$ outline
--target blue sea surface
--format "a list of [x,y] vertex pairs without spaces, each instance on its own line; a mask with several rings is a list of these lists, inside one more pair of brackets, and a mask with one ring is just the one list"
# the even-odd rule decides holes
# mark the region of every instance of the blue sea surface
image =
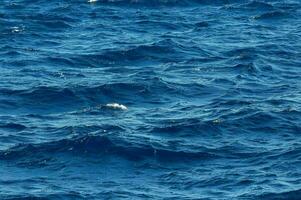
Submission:
[[17,199],[68,199],[141,199],[188,200],[199,199],[218,200],[239,199],[248,200],[301,199],[301,0],[63,0],[0,0],[0,200]]

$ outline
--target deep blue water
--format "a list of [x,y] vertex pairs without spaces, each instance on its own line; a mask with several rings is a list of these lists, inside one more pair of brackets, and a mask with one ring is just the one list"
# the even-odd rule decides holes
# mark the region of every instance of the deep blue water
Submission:
[[0,199],[186,199],[301,199],[301,1],[295,0],[101,0],[94,2],[83,0],[0,0]]

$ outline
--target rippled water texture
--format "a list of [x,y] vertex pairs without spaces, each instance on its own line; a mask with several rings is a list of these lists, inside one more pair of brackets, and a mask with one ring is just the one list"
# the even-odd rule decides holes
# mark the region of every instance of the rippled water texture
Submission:
[[213,0],[50,0],[0,0],[0,199],[301,199],[301,2],[297,0]]

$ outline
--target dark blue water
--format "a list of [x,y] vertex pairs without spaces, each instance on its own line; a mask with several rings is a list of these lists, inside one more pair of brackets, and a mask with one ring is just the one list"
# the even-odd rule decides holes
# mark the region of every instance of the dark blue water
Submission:
[[91,3],[87,0],[1,0],[0,7],[0,199],[301,199],[301,1],[294,0],[100,0]]

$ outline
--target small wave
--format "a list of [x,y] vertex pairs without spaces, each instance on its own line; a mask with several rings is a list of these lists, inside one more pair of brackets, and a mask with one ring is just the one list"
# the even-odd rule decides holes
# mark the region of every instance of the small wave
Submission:
[[162,40],[158,42],[155,42],[151,44],[147,44],[130,47],[123,49],[113,50],[107,49],[102,52],[96,52],[92,54],[88,54],[73,56],[65,56],[64,58],[76,63],[72,63],[70,64],[79,65],[97,67],[104,65],[116,65],[129,63],[133,64],[134,60],[136,64],[152,62],[169,62],[179,60],[180,56],[179,52],[177,48],[179,46],[170,39],[166,40]]
[[[64,111],[72,111],[81,109],[88,106],[106,105],[109,102],[120,102],[124,103],[131,102],[131,103],[136,102],[145,103],[153,101],[169,94],[187,95],[192,96],[198,93],[207,93],[210,88],[197,84],[191,84],[189,90],[186,88],[190,86],[186,84],[170,83],[158,78],[151,79],[141,79],[140,81],[132,82],[123,82],[109,83],[96,86],[87,86],[81,85],[65,87],[53,86],[42,86],[25,89],[5,89],[7,88],[0,89],[0,94],[5,98],[1,101],[8,105],[22,108],[32,112],[41,112]],[[123,105],[111,104],[104,107],[111,108],[117,108],[124,109]],[[16,99],[22,100],[22,104],[17,102],[13,104],[8,102],[15,100]],[[187,93],[183,92],[187,89]]]
[[243,1],[232,4],[227,4],[222,7],[225,9],[230,10],[243,11],[241,10],[248,11],[254,11],[259,12],[266,11],[270,11],[275,9],[273,5],[272,4],[268,2],[264,2],[255,0],[256,1]]
[[250,1],[252,2],[248,2],[247,4],[244,4],[244,7],[255,9],[264,10],[269,10],[274,8],[273,5],[268,3],[269,2],[255,1]]
[[142,21],[138,21],[137,24],[143,26],[143,27],[156,28],[162,30],[166,29],[167,30],[175,30],[179,29],[184,25],[180,24],[180,25],[174,23],[158,21],[144,20],[140,20]]
[[54,20],[52,21],[40,21],[39,23],[45,27],[45,28],[54,30],[57,29],[62,29],[71,28],[72,26],[67,23],[68,22],[58,20]]
[[258,72],[258,70],[253,63],[249,63],[247,64],[238,64],[232,67],[232,69],[241,73],[244,72],[246,72],[250,74],[254,74],[254,73]]
[[91,3],[95,3],[96,2],[109,4],[118,5],[141,5],[150,6],[167,5],[172,5],[183,4],[183,1],[181,4],[181,1],[177,0],[90,0],[87,2]]
[[198,119],[181,119],[177,120],[172,120],[160,121],[160,126],[159,124],[150,130],[152,134],[170,134],[174,136],[184,135],[187,136],[197,136],[194,134],[198,133],[198,135],[209,135],[218,134],[220,131],[218,127],[214,122],[208,121],[203,122]]
[[288,13],[284,11],[271,11],[273,12],[269,12],[259,15],[255,16],[254,19],[259,20],[267,20],[278,19],[282,19],[289,16],[289,13]]
[[[46,200],[57,199],[72,200],[76,199],[77,200],[82,199],[86,199],[84,196],[77,192],[69,192],[68,194],[62,193],[53,194],[37,195],[7,195],[3,198],[1,199],[6,200]],[[1,198],[1,194],[0,196]]]
[[[240,2],[237,0],[226,0],[228,1],[222,0],[217,0],[213,1],[209,0],[98,0],[97,3],[104,4],[118,5],[127,6],[131,5],[154,6],[183,6],[202,5],[225,5]],[[90,3],[89,0],[88,3]],[[96,0],[92,0],[94,1]]]
[[0,124],[0,130],[1,128],[4,129],[13,129],[11,130],[21,131],[27,128],[27,127],[21,124],[15,123],[9,123],[5,124]]
[[34,144],[20,145],[0,152],[0,160],[8,160],[26,158],[30,159],[34,155],[38,157],[42,156],[50,156],[56,153],[71,153],[71,155],[84,156],[87,154],[92,154],[95,156],[100,155],[113,156],[120,156],[132,160],[155,159],[166,162],[169,161],[178,162],[200,160],[214,158],[218,157],[214,153],[210,153],[205,147],[202,151],[191,151],[177,150],[160,147],[154,147],[150,144],[146,144],[129,142],[120,138],[111,138],[107,136],[86,135],[86,136],[69,139],[65,139],[48,143]]
[[61,111],[65,111],[76,108],[84,104],[80,96],[77,95],[72,89],[68,88],[63,88],[51,86],[39,86],[41,87],[36,87],[25,89],[0,89],[0,94],[9,102],[13,101],[18,100],[14,105],[10,105],[15,107],[16,113],[20,109],[19,111],[26,112],[43,114]]
[[208,27],[209,25],[209,23],[204,21],[199,22],[195,23],[195,26],[200,28],[201,27]]
[[247,47],[243,48],[236,48],[229,51],[225,52],[225,55],[235,60],[242,62],[251,62],[255,60],[258,56],[258,51],[256,47]]
[[286,191],[282,192],[267,192],[264,194],[256,196],[249,195],[241,196],[243,198],[249,198],[271,200],[288,200],[286,199],[295,200],[299,200],[301,195],[301,189],[297,189],[297,190]]

